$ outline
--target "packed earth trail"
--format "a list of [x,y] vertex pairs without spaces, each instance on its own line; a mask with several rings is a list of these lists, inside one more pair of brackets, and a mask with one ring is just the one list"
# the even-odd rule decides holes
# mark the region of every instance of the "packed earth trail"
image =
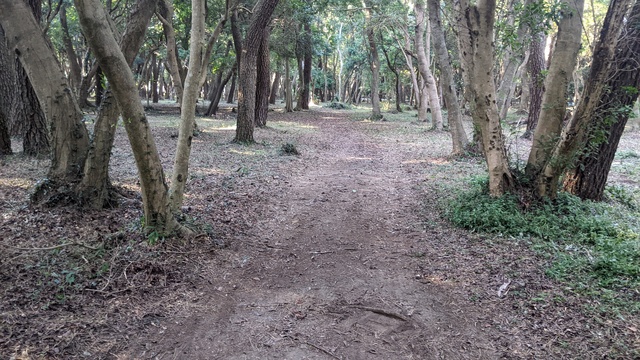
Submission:
[[303,166],[266,200],[268,210],[246,235],[237,237],[230,246],[215,255],[219,259],[208,264],[197,290],[202,295],[173,316],[157,318],[145,333],[128,349],[128,356],[138,358],[169,359],[491,359],[497,357],[496,348],[477,314],[480,310],[470,306],[452,292],[450,282],[424,279],[417,269],[439,255],[437,251],[421,252],[426,242],[447,242],[443,233],[426,230],[422,216],[424,175],[415,169],[440,161],[446,149],[424,149],[433,153],[433,158],[419,157],[414,143],[375,137],[377,129],[386,126],[384,122],[371,123],[349,120],[344,112],[317,110],[306,114],[303,124],[315,130],[299,139]]

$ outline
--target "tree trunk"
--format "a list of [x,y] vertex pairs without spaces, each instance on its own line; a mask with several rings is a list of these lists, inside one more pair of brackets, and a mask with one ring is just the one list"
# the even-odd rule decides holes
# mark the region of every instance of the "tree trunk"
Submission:
[[274,104],[276,103],[277,95],[280,89],[280,82],[282,75],[281,70],[282,66],[281,61],[278,61],[276,68],[277,69],[275,73],[273,82],[271,87],[269,100],[269,104]]
[[[416,15],[415,42],[419,71],[422,77],[429,100],[429,106],[433,120],[432,124],[434,129],[439,130],[443,130],[443,124],[442,115],[439,98],[437,92],[436,83],[430,68],[429,54],[430,48],[430,29],[428,26],[428,20],[425,16],[425,2],[422,0],[416,0],[414,10]],[[427,32],[426,37],[426,45],[425,42],[425,31]]]
[[159,70],[159,66],[157,56],[158,55],[154,52],[153,51],[151,60],[152,62],[152,75],[151,86],[152,102],[156,104],[159,102],[158,86]]
[[227,99],[227,104],[233,104],[236,93],[237,72],[238,71],[234,71],[232,74],[231,82]]
[[262,34],[263,38],[261,42],[257,57],[258,61],[257,68],[256,101],[255,116],[256,126],[265,128],[267,121],[269,101],[270,81],[270,61],[269,46],[270,28],[268,25]]
[[544,83],[544,75],[543,73],[546,69],[544,52],[546,36],[542,33],[532,35],[532,41],[530,45],[530,52],[528,66],[530,81],[530,100],[529,111],[527,121],[527,126],[523,138],[530,139],[537,125],[542,103],[542,98],[545,90]]
[[[557,191],[560,176],[566,169],[574,166],[574,159],[589,156],[590,148],[595,146],[594,141],[606,141],[598,137],[602,137],[603,125],[609,126],[618,119],[612,118],[610,111],[621,111],[617,108],[619,99],[611,104],[602,104],[603,100],[614,100],[606,93],[621,95],[616,91],[622,91],[626,89],[617,89],[608,87],[610,79],[616,75],[614,66],[620,31],[623,28],[631,0],[612,0],[604,20],[600,37],[594,48],[593,58],[588,79],[585,84],[582,98],[578,105],[572,118],[564,128],[560,140],[555,146],[540,175],[536,178],[537,194],[539,198],[555,198]],[[599,136],[594,138],[594,132]]]
[[198,95],[202,85],[202,79],[201,72],[203,71],[206,51],[203,45],[205,37],[205,19],[206,15],[205,4],[205,0],[192,0],[191,4],[192,8],[190,42],[189,68],[186,76],[183,97],[181,105],[181,119],[172,176],[171,185],[169,191],[171,210],[174,212],[178,212],[183,201],[184,191],[188,175],[189,160],[195,122],[195,110],[197,105]]
[[[114,206],[116,204],[108,172],[109,164],[120,110],[112,92],[108,89],[97,117],[94,128],[94,136],[89,149],[82,180],[76,189],[76,195],[80,204],[95,209]],[[129,17],[120,47],[130,67],[144,41],[148,23],[153,15],[158,0],[138,0]]]
[[[614,65],[607,69],[606,84],[599,84],[606,90],[599,92],[599,99],[589,98],[589,101],[598,101],[596,112],[590,114],[590,128],[587,138],[593,139],[571,170],[565,174],[564,186],[565,190],[584,199],[602,200],[607,179],[620,139],[635,102],[637,101],[640,87],[640,72],[638,68],[638,59],[640,59],[640,1],[636,0],[634,6],[625,22],[625,27],[618,38],[618,45],[615,50]],[[603,133],[607,139],[601,138]]]
[[17,54],[33,85],[46,117],[51,126],[53,150],[52,155],[52,161],[48,177],[50,181],[65,184],[77,181],[82,173],[88,146],[88,133],[82,121],[83,116],[66,81],[66,77],[59,65],[53,52],[49,47],[40,27],[34,18],[29,8],[21,1],[1,0],[0,5],[0,23],[3,27],[9,42],[8,47]]
[[371,84],[371,95],[372,113],[371,120],[379,120],[383,119],[380,108],[379,87],[379,78],[380,64],[379,57],[375,40],[374,31],[371,15],[371,9],[365,1],[363,1],[365,17],[365,30],[368,41],[369,49],[369,63],[372,75]]
[[582,30],[582,17],[584,5],[584,0],[564,0],[561,9],[561,19],[558,25],[557,43],[549,63],[549,70],[545,80],[545,89],[538,125],[535,130],[526,170],[531,178],[535,177],[542,167],[548,160],[548,156],[554,144],[560,136],[566,111],[568,87],[577,62],[577,56],[580,49]]
[[292,87],[290,73],[290,59],[286,58],[285,61],[285,78],[284,82],[285,90],[285,112],[293,112],[293,100]]
[[238,99],[238,108],[237,125],[235,141],[241,143],[254,143],[253,135],[255,124],[256,88],[257,66],[257,59],[259,47],[263,37],[262,35],[279,0],[259,0],[254,9],[250,22],[249,28],[243,45],[241,63],[239,76]]
[[139,175],[143,201],[145,229],[148,233],[155,232],[160,235],[168,235],[181,228],[171,212],[168,193],[161,162],[151,131],[150,127],[139,99],[133,75],[113,35],[107,22],[107,15],[99,0],[75,0],[76,7],[84,34],[100,65],[109,80],[112,90],[125,119],[124,124],[131,144]]
[[496,0],[478,0],[475,6],[469,5],[469,0],[461,0],[458,5],[457,26],[461,58],[467,89],[465,93],[470,105],[475,127],[479,129],[489,174],[489,191],[492,196],[500,196],[511,189],[513,182],[512,176],[508,165],[505,146],[496,101],[495,85],[492,72],[494,47],[493,38],[493,28],[495,20]]
[[428,0],[429,14],[433,37],[433,43],[436,54],[436,61],[440,71],[443,84],[443,96],[446,102],[448,123],[451,132],[453,145],[452,154],[457,155],[462,154],[465,150],[469,143],[467,135],[463,127],[462,117],[455,86],[455,82],[450,58],[447,50],[445,37],[440,17],[440,0]]

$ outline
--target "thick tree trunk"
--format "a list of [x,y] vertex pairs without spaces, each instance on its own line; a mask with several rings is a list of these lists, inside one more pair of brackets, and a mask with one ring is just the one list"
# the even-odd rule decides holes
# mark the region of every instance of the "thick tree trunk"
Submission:
[[259,0],[255,7],[243,46],[241,63],[239,76],[238,99],[238,108],[237,125],[235,141],[241,143],[254,143],[253,135],[255,123],[256,90],[257,60],[258,52],[262,38],[263,33],[279,0]]
[[[110,158],[115,136],[117,122],[120,111],[112,92],[107,90],[104,100],[97,117],[94,128],[94,136],[89,149],[82,180],[76,189],[76,195],[80,204],[97,209],[114,206],[116,204],[108,172]],[[131,66],[144,40],[148,23],[153,15],[158,0],[138,0],[130,15],[120,46],[127,62]]]
[[443,96],[446,102],[448,123],[451,132],[453,145],[452,152],[453,155],[458,155],[464,152],[469,143],[467,135],[463,127],[461,110],[459,105],[451,63],[446,45],[445,37],[440,17],[440,0],[428,0],[428,4],[429,14],[433,37],[433,43],[436,54],[436,61],[440,71],[443,84]]
[[546,69],[544,52],[546,36],[542,33],[532,35],[532,41],[530,45],[530,52],[528,66],[530,81],[530,100],[526,131],[523,135],[524,138],[530,139],[538,123],[538,120],[541,109],[543,95],[545,90],[543,73]]
[[258,61],[257,68],[256,101],[255,118],[256,126],[265,128],[267,121],[269,101],[270,81],[270,61],[269,46],[270,28],[268,25],[261,36],[263,36],[257,56]]
[[553,149],[541,173],[536,177],[537,195],[541,198],[556,198],[560,175],[568,168],[574,167],[573,160],[582,156],[588,156],[590,146],[586,146],[590,142],[591,129],[600,128],[608,121],[615,121],[608,112],[612,110],[619,110],[608,108],[613,104],[603,105],[601,100],[609,100],[608,93],[613,89],[608,86],[610,78],[616,75],[614,66],[620,31],[624,25],[631,0],[612,0],[604,20],[600,37],[594,48],[593,59],[588,79],[585,84],[582,98],[578,105],[572,118],[564,128],[560,140]]
[[530,177],[534,178],[547,161],[553,146],[560,136],[565,115],[567,103],[568,87],[577,62],[577,56],[580,49],[582,30],[582,17],[584,5],[584,0],[563,0],[564,5],[561,9],[561,19],[558,25],[557,45],[554,52],[551,56],[548,73],[545,80],[545,88],[538,125],[535,130],[531,149],[527,165],[527,173]]
[[143,201],[145,220],[145,227],[147,232],[155,232],[160,235],[170,234],[181,228],[171,212],[168,193],[161,162],[151,131],[142,106],[139,100],[138,93],[132,73],[113,35],[107,22],[107,15],[99,0],[76,0],[75,2],[83,32],[99,63],[109,80],[114,95],[117,100],[123,114],[125,128],[129,138],[138,170]]
[[508,165],[504,139],[497,107],[495,85],[492,72],[494,47],[493,40],[493,28],[495,20],[496,0],[478,0],[476,6],[470,6],[468,0],[461,0],[458,5],[457,27],[461,58],[467,89],[465,93],[470,104],[475,126],[479,129],[489,174],[489,191],[492,196],[500,196],[510,190],[513,185],[513,179]]
[[171,185],[169,191],[171,210],[174,212],[178,212],[183,201],[185,187],[188,176],[188,170],[191,147],[195,122],[195,110],[197,105],[198,95],[202,85],[202,79],[201,72],[203,71],[206,51],[203,45],[205,37],[205,19],[206,15],[205,4],[205,0],[192,0],[191,4],[192,8],[190,42],[189,69],[186,76],[183,97],[181,105],[181,120],[172,176]]
[[607,138],[600,140],[581,154],[573,168],[565,174],[564,186],[565,190],[584,199],[602,200],[610,168],[622,134],[634,104],[637,101],[640,87],[640,72],[638,68],[638,59],[640,59],[640,0],[635,0],[635,3],[625,22],[625,27],[619,37],[615,52],[613,66],[607,69],[606,84],[599,84],[607,90],[600,92],[600,99],[592,99],[598,101],[597,112],[591,113],[590,126],[588,138],[597,138],[599,134],[605,133]]
[[77,181],[82,173],[88,146],[88,133],[82,121],[83,117],[70,88],[53,52],[49,47],[40,27],[34,18],[30,10],[22,1],[2,0],[0,4],[0,23],[4,28],[10,49],[17,54],[33,85],[45,115],[51,127],[53,149],[52,156],[52,162],[49,172],[49,180],[62,184],[66,184]]
[[369,47],[369,63],[372,75],[371,84],[371,97],[372,111],[371,120],[378,120],[383,119],[380,108],[379,85],[380,79],[379,81],[380,63],[379,56],[375,39],[371,15],[371,10],[367,3],[363,1],[365,17],[365,24],[366,28],[365,30]]

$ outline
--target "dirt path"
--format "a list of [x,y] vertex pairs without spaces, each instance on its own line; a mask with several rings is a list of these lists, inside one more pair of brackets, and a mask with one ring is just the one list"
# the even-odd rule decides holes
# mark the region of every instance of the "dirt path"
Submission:
[[[182,312],[171,318],[158,319],[137,346],[131,349],[135,357],[165,359],[478,359],[496,358],[495,348],[482,329],[473,310],[459,303],[447,285],[421,282],[416,277],[417,262],[424,263],[418,244],[431,234],[423,229],[419,212],[422,195],[417,184],[420,179],[408,164],[415,156],[410,145],[381,143],[363,131],[362,123],[350,121],[341,113],[317,112],[308,124],[319,128],[299,140],[305,155],[303,168],[287,180],[289,185],[273,192],[261,221],[252,228],[249,237],[239,237],[230,249],[222,251],[205,270],[198,300],[184,305]],[[443,149],[433,149],[435,155]]]

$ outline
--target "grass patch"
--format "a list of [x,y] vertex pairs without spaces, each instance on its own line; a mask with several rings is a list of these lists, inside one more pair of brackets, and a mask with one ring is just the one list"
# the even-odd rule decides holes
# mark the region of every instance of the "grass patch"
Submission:
[[[486,177],[474,179],[469,190],[460,193],[446,206],[445,217],[456,226],[477,232],[496,234],[509,237],[531,237],[536,248],[543,256],[551,259],[551,264],[547,270],[547,275],[566,284],[575,291],[583,295],[594,297],[603,307],[597,310],[618,313],[630,312],[635,313],[640,312],[640,236],[640,225],[637,220],[640,216],[635,206],[630,206],[630,194],[619,195],[620,189],[612,191],[618,194],[607,203],[585,201],[566,193],[560,193],[556,201],[544,203],[523,212],[514,194],[496,198],[489,197]],[[620,203],[615,200],[623,198]]]

